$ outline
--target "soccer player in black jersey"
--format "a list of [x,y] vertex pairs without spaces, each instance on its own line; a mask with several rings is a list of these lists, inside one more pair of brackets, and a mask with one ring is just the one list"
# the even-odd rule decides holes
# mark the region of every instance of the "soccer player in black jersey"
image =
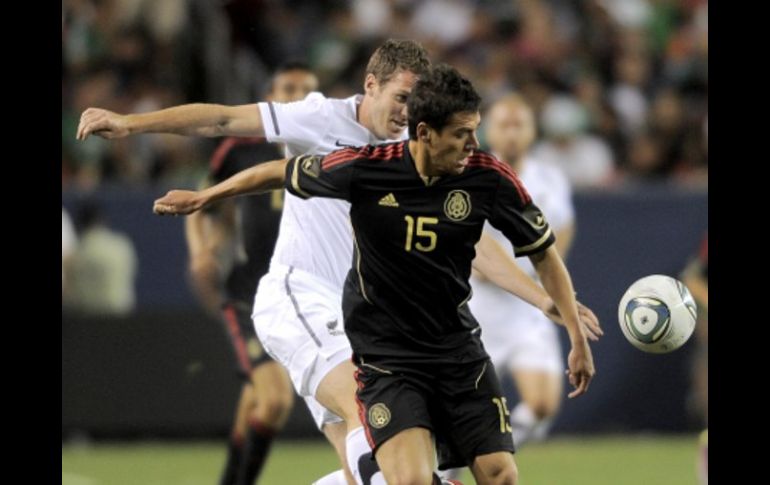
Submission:
[[[283,199],[283,190],[272,193],[225,201],[188,217],[185,230],[190,258],[190,275],[197,294],[209,312],[220,317],[230,339],[237,366],[237,372],[243,384],[230,436],[227,459],[219,485],[251,485],[255,482],[266,462],[274,436],[284,425],[293,405],[294,391],[286,370],[266,353],[258,339],[251,318],[253,301],[259,279],[266,273],[277,237]],[[254,165],[284,156],[282,145],[267,142],[262,138],[243,138],[231,137],[223,140],[212,156],[206,185],[212,185]],[[285,103],[302,99],[319,85],[317,78],[307,65],[300,63],[287,63],[275,69],[265,99]]]
[[480,327],[466,305],[471,296],[469,281],[474,250],[486,220],[510,238],[517,256],[529,256],[564,320],[572,347],[568,358],[570,383],[575,387],[570,398],[586,393],[595,370],[584,330],[579,326],[577,306],[569,274],[553,246],[554,237],[548,223],[512,170],[489,153],[478,150],[479,97],[470,82],[449,66],[441,65],[419,79],[408,99],[409,141],[384,145],[342,149],[324,157],[307,155],[266,164],[198,194],[175,190],[155,202],[155,213],[189,213],[233,193],[248,178],[251,186],[263,190],[285,185],[292,193],[301,197],[320,196],[350,200],[356,250],[343,297],[345,329],[353,348],[361,416],[377,461],[388,483],[433,483],[434,439],[441,469],[468,465],[479,484],[514,484],[517,479],[509,421],[497,378],[479,337]]

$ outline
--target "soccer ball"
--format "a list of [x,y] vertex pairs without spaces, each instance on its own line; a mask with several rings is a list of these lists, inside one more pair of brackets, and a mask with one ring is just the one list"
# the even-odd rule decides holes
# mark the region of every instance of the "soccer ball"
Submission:
[[676,279],[663,275],[651,275],[635,281],[623,295],[618,308],[618,315],[620,326],[624,335],[634,346],[643,351],[653,353],[669,353],[681,347],[690,337],[694,330],[697,312],[695,303],[687,287]]

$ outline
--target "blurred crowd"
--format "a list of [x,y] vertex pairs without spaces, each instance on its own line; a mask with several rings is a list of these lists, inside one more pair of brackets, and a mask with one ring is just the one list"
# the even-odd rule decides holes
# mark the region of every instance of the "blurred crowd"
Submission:
[[413,38],[425,44],[435,61],[450,62],[473,81],[487,104],[508,91],[519,90],[538,110],[541,137],[534,155],[562,165],[576,189],[611,188],[639,181],[661,180],[677,184],[707,186],[708,2],[703,0],[62,0],[62,187],[88,189],[106,183],[194,186],[202,177],[215,141],[168,135],[149,135],[108,142],[95,136],[77,143],[74,136],[81,111],[91,105],[122,112],[142,112],[188,102],[243,104],[258,101],[272,69],[286,61],[306,60],[319,76],[324,94],[343,98],[360,91],[366,62],[375,47],[387,37]]

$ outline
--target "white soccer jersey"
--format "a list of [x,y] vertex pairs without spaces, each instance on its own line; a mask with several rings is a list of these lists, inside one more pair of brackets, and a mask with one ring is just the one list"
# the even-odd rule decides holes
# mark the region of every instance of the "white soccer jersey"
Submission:
[[[297,268],[322,278],[341,289],[352,262],[353,242],[349,216],[350,204],[344,201],[320,198],[303,200],[284,191],[284,204],[278,237],[271,262]],[[267,141],[285,143],[288,157],[308,153],[324,155],[347,146],[360,146],[395,141],[377,139],[369,130],[357,122],[357,109],[364,96],[357,95],[344,99],[326,98],[322,93],[314,92],[301,101],[289,103],[258,102]]]
[[[494,363],[503,366],[513,364],[517,367],[533,367],[543,369],[560,369],[560,355],[556,330],[553,324],[536,308],[487,281],[471,278],[473,296],[469,303],[472,312],[482,326],[482,340]],[[519,176],[535,204],[542,210],[553,230],[557,231],[574,221],[574,209],[571,198],[571,191],[567,178],[559,168],[533,159],[527,159]],[[514,256],[512,246],[502,233],[487,223],[484,229]],[[517,262],[523,270],[536,279],[537,273],[528,258],[518,258]],[[517,358],[514,354],[524,347],[530,348],[532,357]],[[538,341],[543,343],[541,349],[532,348]]]

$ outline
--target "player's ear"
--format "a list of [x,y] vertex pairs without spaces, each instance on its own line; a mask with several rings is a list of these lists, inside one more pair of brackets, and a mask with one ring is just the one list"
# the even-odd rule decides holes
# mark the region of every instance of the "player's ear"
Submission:
[[416,128],[416,131],[418,140],[422,141],[423,143],[430,144],[431,138],[431,131],[428,125],[424,122],[419,122]]
[[365,94],[370,96],[374,96],[375,90],[379,83],[373,73],[368,73],[365,78],[364,83],[364,90]]

